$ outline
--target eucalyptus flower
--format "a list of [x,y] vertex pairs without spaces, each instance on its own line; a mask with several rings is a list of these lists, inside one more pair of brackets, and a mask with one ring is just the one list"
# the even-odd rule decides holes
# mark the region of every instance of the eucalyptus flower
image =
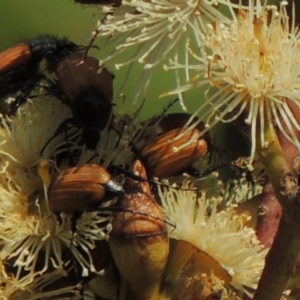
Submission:
[[138,62],[142,65],[143,69],[137,88],[137,95],[142,91],[146,90],[155,69],[163,61],[169,58],[184,57],[187,63],[191,57],[185,46],[186,40],[192,40],[197,49],[202,45],[202,39],[200,33],[205,31],[206,21],[213,21],[217,18],[227,23],[226,17],[218,10],[220,3],[231,7],[239,7],[226,0],[217,0],[213,1],[199,0],[190,0],[186,1],[176,0],[156,0],[152,1],[144,0],[123,0],[121,6],[113,8],[106,6],[101,9],[106,13],[106,17],[101,21],[99,21],[97,32],[101,38],[107,37],[107,41],[105,44],[105,49],[113,49],[113,54],[105,56],[102,62],[111,62],[115,64],[116,69],[129,65],[131,69],[133,63]]
[[239,120],[249,126],[252,145],[250,159],[250,165],[254,158],[257,142],[263,147],[268,147],[271,143],[265,137],[266,124],[274,123],[275,127],[291,142],[298,148],[300,148],[298,135],[300,127],[296,112],[299,108],[300,70],[299,65],[300,33],[292,18],[291,27],[289,23],[289,17],[286,11],[287,1],[281,2],[279,8],[257,1],[249,1],[249,5],[238,11],[237,15],[232,14],[232,22],[224,23],[222,19],[218,18],[211,23],[207,24],[203,39],[203,45],[200,51],[191,44],[187,45],[188,50],[198,62],[194,64],[181,63],[172,60],[169,68],[182,69],[189,73],[194,73],[187,82],[179,84],[178,88],[172,92],[166,93],[166,95],[175,94],[203,86],[210,85],[206,92],[204,102],[199,103],[199,107],[195,114],[199,114],[206,123],[208,130],[219,122],[233,122]]
[[[0,283],[1,281],[0,295],[1,299],[20,300],[18,299],[28,300],[32,300],[61,299],[70,299],[77,300],[81,299],[80,291],[81,285],[70,285],[58,283],[59,280],[67,275],[65,271],[61,269],[57,269],[46,274],[34,273],[35,274],[30,273],[24,276],[17,277],[8,273],[4,268],[3,264],[1,267]],[[68,296],[71,298],[64,298]]]
[[[95,212],[93,217],[82,216],[78,222],[79,230],[73,238],[72,228],[72,215],[68,214],[57,215],[49,210],[47,192],[44,188],[45,184],[39,174],[39,163],[41,159],[41,150],[46,142],[52,137],[58,125],[60,125],[46,119],[57,111],[58,115],[58,122],[62,122],[63,118],[68,118],[68,108],[64,108],[59,101],[52,99],[45,103],[45,99],[35,99],[34,103],[28,103],[22,107],[18,116],[12,119],[1,119],[4,126],[1,130],[1,136],[2,144],[0,158],[0,162],[3,167],[0,176],[1,187],[0,192],[0,209],[1,213],[0,240],[2,259],[9,261],[16,269],[18,274],[22,274],[23,270],[32,274],[38,271],[45,274],[50,268],[62,268],[66,265],[65,253],[69,251],[77,259],[83,270],[84,274],[93,269],[89,251],[95,247],[95,241],[106,239],[106,225],[110,218],[109,215],[100,215]],[[53,157],[61,151],[60,147],[65,143],[65,138],[58,136],[56,140],[59,146],[57,152],[48,153],[49,157]],[[90,230],[87,236],[85,229],[88,225]]]
[[[81,269],[81,275],[86,276],[91,272],[98,274],[102,270],[98,270],[94,263],[93,250],[97,247],[97,243],[107,239],[107,225],[111,219],[106,207],[106,212],[84,212],[75,222],[71,213],[63,213],[57,214],[49,210],[47,189],[51,180],[62,170],[69,166],[69,155],[73,155],[79,166],[88,163],[92,157],[99,163],[106,161],[106,166],[113,162],[119,165],[125,164],[132,156],[132,151],[126,142],[122,142],[120,135],[121,129],[125,132],[131,129],[123,129],[124,125],[121,120],[116,117],[114,130],[108,127],[103,131],[102,139],[97,148],[99,155],[95,156],[95,152],[85,150],[85,146],[80,143],[81,137],[81,130],[75,127],[68,128],[67,133],[55,134],[56,130],[62,122],[71,116],[70,109],[61,102],[55,99],[41,96],[27,103],[21,107],[17,115],[13,118],[3,117],[0,132],[1,149],[0,154],[0,183],[0,210],[1,214],[0,233],[0,242],[2,259],[9,263],[19,277],[25,272],[34,276],[35,273],[46,274],[53,269],[64,269],[70,262],[72,255]],[[48,169],[41,171],[41,160],[48,162]],[[109,202],[101,205],[108,206]],[[74,224],[77,229],[74,233]]]
[[[221,197],[223,196],[208,198],[203,190],[200,197],[196,192],[184,190],[168,189],[170,190],[160,190],[160,195],[165,213],[169,220],[176,225],[175,229],[171,231],[170,237],[179,241],[184,241],[189,243],[213,259],[231,276],[230,283],[234,288],[241,292],[249,295],[256,287],[262,270],[264,266],[264,259],[267,252],[260,244],[253,229],[244,225],[245,215],[236,215],[233,205],[229,205],[226,209],[219,211],[218,207],[220,203],[227,200]],[[189,182],[185,182],[182,187],[187,188],[193,186]]]

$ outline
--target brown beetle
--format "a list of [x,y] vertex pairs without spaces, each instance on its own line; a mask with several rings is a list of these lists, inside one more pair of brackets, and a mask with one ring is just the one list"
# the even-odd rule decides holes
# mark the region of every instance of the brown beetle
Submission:
[[42,153],[47,146],[56,136],[62,132],[67,131],[68,125],[71,123],[82,130],[82,141],[88,149],[95,150],[99,142],[101,136],[101,132],[107,124],[111,115],[113,94],[113,81],[114,77],[105,67],[99,68],[99,61],[93,57],[87,56],[83,62],[83,53],[77,53],[66,56],[53,65],[47,67],[54,69],[58,80],[49,87],[49,92],[60,99],[71,108],[73,116],[63,121],[57,129],[54,136],[49,139],[42,149]]
[[5,97],[12,93],[18,93],[16,98],[6,113],[10,115],[15,113],[18,108],[26,101],[31,92],[36,86],[39,81],[46,76],[40,72],[40,62],[44,59],[49,63],[58,60],[66,55],[82,50],[83,48],[68,40],[63,38],[59,38],[52,36],[46,35],[31,40],[25,43],[21,43],[10,48],[0,53],[0,98]]
[[71,101],[78,101],[78,98],[92,89],[94,90],[98,97],[103,99],[97,100],[100,102],[102,101],[111,102],[113,97],[113,80],[114,76],[104,67],[100,68],[98,59],[97,59],[88,55],[83,62],[83,55],[80,53],[75,53],[60,59],[56,66],[55,70],[59,84],[67,97]]
[[111,174],[102,166],[95,164],[86,164],[85,166],[69,168],[59,174],[57,178],[52,182],[49,188],[48,200],[50,209],[56,212],[79,212],[95,207],[99,206],[102,202],[123,194],[123,189],[121,185],[112,179]]
[[[174,175],[191,165],[206,154],[208,149],[208,144],[201,136],[201,131],[197,128],[192,129],[184,133],[182,129],[177,128],[166,132],[157,137],[155,140],[147,144],[141,149],[140,154],[146,165],[150,176],[155,176],[160,178]],[[180,138],[175,138],[181,134],[183,135]]]

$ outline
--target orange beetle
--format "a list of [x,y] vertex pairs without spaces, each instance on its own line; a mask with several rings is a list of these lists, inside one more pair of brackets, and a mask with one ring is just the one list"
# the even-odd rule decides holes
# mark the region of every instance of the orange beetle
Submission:
[[31,51],[29,45],[25,44],[19,44],[4,51],[0,53],[0,74],[3,74],[11,70],[19,67],[28,63],[31,58]]
[[57,178],[52,182],[49,188],[48,199],[50,209],[56,212],[78,212],[86,210],[88,208],[93,208],[99,206],[103,202],[119,195],[123,195],[123,189],[121,185],[112,179],[111,174],[103,167],[96,164],[87,164],[80,167],[75,167],[69,168],[59,174]]
[[173,175],[183,170],[194,163],[208,152],[208,143],[201,137],[201,133],[196,127],[182,134],[182,129],[174,129],[166,132],[157,137],[155,140],[147,144],[141,149],[140,154],[146,165],[150,176],[155,176],[161,178]]

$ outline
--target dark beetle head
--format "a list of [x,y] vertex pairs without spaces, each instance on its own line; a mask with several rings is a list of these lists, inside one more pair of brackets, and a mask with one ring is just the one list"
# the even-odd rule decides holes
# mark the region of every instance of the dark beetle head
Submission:
[[83,128],[82,135],[82,141],[89,150],[95,150],[100,140],[100,133],[99,129],[95,128]]
[[28,42],[30,48],[32,53],[33,57],[38,57],[45,58],[50,61],[55,60],[57,61],[63,57],[78,51],[83,50],[83,46],[79,46],[65,38],[60,38],[53,36],[46,35],[34,39]]

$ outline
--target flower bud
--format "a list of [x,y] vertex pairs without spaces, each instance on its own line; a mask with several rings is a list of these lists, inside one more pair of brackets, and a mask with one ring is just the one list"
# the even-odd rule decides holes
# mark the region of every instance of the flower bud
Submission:
[[[131,299],[161,299],[159,289],[162,275],[167,261],[169,250],[169,243],[167,233],[167,224],[164,219],[164,215],[160,207],[153,196],[148,182],[134,180],[131,178],[127,178],[124,185],[125,195],[118,200],[116,207],[120,211],[113,213],[112,230],[110,234],[109,242],[112,254],[116,265],[121,275],[124,285],[124,293]],[[140,162],[136,161],[133,166],[133,170],[134,174],[146,178],[146,173],[144,168]]]

